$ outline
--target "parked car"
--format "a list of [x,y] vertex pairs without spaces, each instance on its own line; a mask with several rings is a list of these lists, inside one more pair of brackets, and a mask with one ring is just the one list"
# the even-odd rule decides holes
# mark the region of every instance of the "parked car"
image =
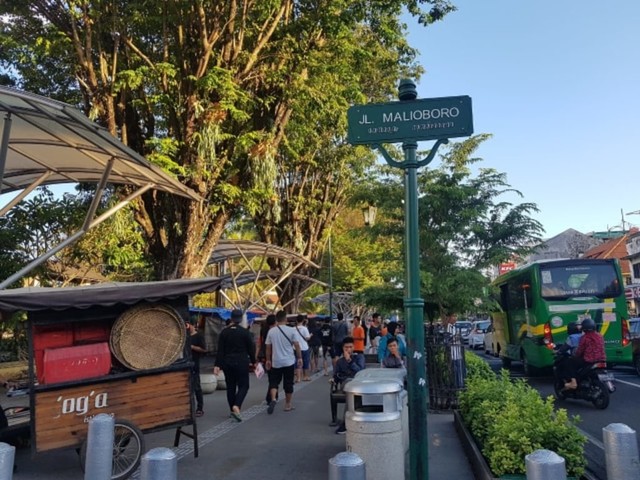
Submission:
[[468,343],[469,338],[468,338],[473,326],[472,322],[468,321],[457,321],[455,324],[456,331],[456,335],[460,337],[462,343]]
[[630,335],[633,347],[633,365],[635,368],[638,375],[640,375],[640,318],[636,317],[629,320],[630,331]]
[[640,317],[637,317],[629,319],[630,332],[630,336],[632,340],[635,339],[640,339]]
[[484,347],[484,340],[487,329],[491,326],[491,320],[480,321],[474,322],[473,327],[468,337],[468,344],[471,349],[482,348]]

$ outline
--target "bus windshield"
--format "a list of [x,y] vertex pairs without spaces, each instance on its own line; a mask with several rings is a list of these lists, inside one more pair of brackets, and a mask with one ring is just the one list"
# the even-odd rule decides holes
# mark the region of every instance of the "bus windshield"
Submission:
[[621,295],[621,288],[613,264],[576,264],[557,266],[540,266],[541,288],[541,296],[546,299],[565,299],[578,296],[594,296],[599,298],[614,297]]

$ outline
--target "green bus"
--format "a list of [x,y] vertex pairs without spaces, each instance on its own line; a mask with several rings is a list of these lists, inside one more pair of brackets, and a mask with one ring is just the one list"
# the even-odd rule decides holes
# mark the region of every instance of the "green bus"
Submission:
[[630,364],[632,360],[632,347],[630,339],[627,307],[622,277],[618,261],[614,259],[569,259],[534,262],[503,274],[492,283],[498,290],[498,302],[500,309],[492,314],[494,329],[494,345],[505,367],[509,367],[512,361],[522,361],[526,375],[533,375],[541,369],[553,366],[553,347],[567,340],[567,324],[589,318],[594,319],[598,330],[604,337],[608,365]]

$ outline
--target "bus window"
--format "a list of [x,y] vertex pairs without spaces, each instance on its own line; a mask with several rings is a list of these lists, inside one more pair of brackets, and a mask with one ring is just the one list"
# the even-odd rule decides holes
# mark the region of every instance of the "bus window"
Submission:
[[544,299],[565,299],[575,296],[595,296],[601,298],[619,296],[621,291],[614,267],[610,264],[594,265],[564,266],[541,268],[541,294]]

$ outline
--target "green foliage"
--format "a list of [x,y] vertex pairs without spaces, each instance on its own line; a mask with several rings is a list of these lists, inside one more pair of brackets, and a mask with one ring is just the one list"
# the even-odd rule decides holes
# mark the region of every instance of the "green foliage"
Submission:
[[537,391],[521,380],[512,382],[507,371],[503,371],[499,377],[487,378],[480,376],[472,376],[468,378],[467,389],[460,396],[460,411],[465,422],[478,443],[494,475],[525,474],[525,456],[538,449],[548,449],[565,458],[568,474],[577,477],[582,475],[586,462],[584,458],[584,445],[586,440],[573,424],[580,419],[576,417],[569,418],[565,409],[554,410],[553,396],[543,400]]
[[475,378],[491,380],[495,379],[496,375],[490,367],[487,362],[482,359],[477,355],[469,350],[465,350],[466,376],[467,379],[477,379]]
[[[487,268],[514,257],[528,254],[542,232],[542,225],[531,216],[537,212],[537,207],[531,203],[513,204],[502,197],[521,195],[507,183],[506,175],[489,168],[478,168],[479,158],[475,157],[475,152],[491,136],[477,135],[463,141],[449,144],[439,153],[440,166],[419,171],[419,204],[421,291],[421,296],[426,300],[425,307],[427,317],[431,319],[451,313],[486,313],[490,301],[488,294],[489,279],[483,273]],[[383,166],[369,184],[362,186],[357,193],[358,201],[377,205],[379,219],[376,230],[380,236],[398,239],[395,251],[402,251],[401,239],[404,235],[403,187],[401,172]]]
[[[0,66],[3,82],[82,106],[85,112],[132,148],[178,178],[205,199],[205,208],[188,204],[191,200],[149,193],[135,205],[135,215],[153,258],[157,277],[200,275],[226,223],[245,215],[253,216],[260,240],[293,249],[311,259],[319,259],[330,230],[352,190],[374,158],[370,152],[346,145],[346,110],[351,104],[392,99],[400,77],[418,77],[423,70],[416,62],[417,51],[408,42],[403,16],[407,11],[424,25],[436,22],[455,9],[449,0],[332,0],[324,3],[269,0],[242,3],[207,0],[196,2],[181,0],[161,4],[140,0],[58,2],[5,0],[0,8]],[[271,267],[285,267],[280,261]]]

